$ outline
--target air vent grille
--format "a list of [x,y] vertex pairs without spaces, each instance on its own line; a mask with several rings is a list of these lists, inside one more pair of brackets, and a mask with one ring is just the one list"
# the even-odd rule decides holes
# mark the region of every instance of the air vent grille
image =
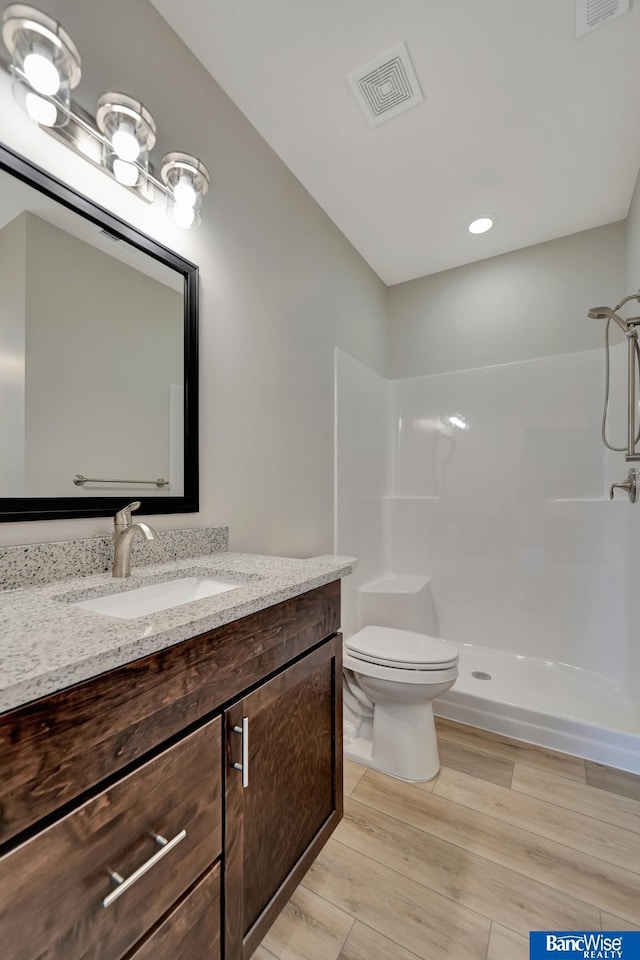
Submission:
[[629,11],[629,0],[576,0],[576,20],[577,36],[581,37],[610,21],[625,14]]
[[100,231],[105,237],[114,242],[119,242],[123,239],[113,234],[103,227]]
[[418,104],[424,100],[406,45],[403,43],[348,76],[348,81],[371,126],[377,126]]

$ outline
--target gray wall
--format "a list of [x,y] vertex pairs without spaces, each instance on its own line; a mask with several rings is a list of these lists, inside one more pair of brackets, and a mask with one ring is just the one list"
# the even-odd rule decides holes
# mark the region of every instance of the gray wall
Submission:
[[626,292],[628,294],[640,289],[640,175],[639,175],[631,202],[626,225],[626,254],[627,283]]
[[[97,96],[105,90],[123,90],[142,100],[154,114],[160,132],[155,155],[179,148],[201,156],[212,172],[211,190],[205,201],[203,224],[195,231],[183,231],[165,221],[162,199],[149,208],[36,128],[12,101],[9,78],[0,75],[0,139],[201,267],[201,513],[154,519],[158,528],[229,523],[233,549],[304,556],[331,551],[333,523],[333,351],[335,346],[384,373],[387,347],[385,287],[147,0],[45,0],[46,11],[60,20],[79,46],[83,59],[83,75],[76,99],[93,113]],[[0,525],[0,544],[83,536],[110,528],[107,519]]]
[[626,288],[625,222],[619,222],[388,288],[390,334],[390,377],[403,378],[517,361],[597,348],[602,345],[603,324],[586,319],[588,307],[618,302]]

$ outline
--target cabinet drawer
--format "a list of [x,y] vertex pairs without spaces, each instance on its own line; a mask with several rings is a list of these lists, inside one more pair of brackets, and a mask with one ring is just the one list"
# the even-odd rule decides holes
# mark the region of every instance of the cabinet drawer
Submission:
[[153,932],[139,949],[132,954],[129,960],[220,960],[220,890],[219,865],[215,866]]
[[[2,936],[2,960],[116,960],[131,948],[221,854],[221,723],[218,717],[145,764],[0,859],[0,929]],[[110,875],[116,873],[128,881],[113,901],[106,899],[118,889]],[[164,846],[158,836],[169,841]]]
[[338,630],[340,615],[340,582],[335,581],[81,684],[0,716],[0,756],[3,760],[0,781],[0,844],[74,799],[227,702]]

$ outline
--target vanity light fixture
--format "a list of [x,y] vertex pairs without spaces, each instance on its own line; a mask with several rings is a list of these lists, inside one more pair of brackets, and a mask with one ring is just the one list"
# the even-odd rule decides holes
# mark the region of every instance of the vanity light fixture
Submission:
[[81,74],[81,59],[78,49],[69,35],[54,19],[34,8],[23,4],[10,4],[4,11],[2,19],[2,37],[5,45],[12,57],[12,70],[15,80],[13,89],[14,95],[20,104],[37,123],[49,127],[62,127],[69,121],[70,93],[79,83]]
[[201,221],[202,200],[208,189],[210,178],[207,168],[201,160],[186,153],[171,152],[162,159],[160,180],[154,176],[149,163],[149,154],[156,142],[156,124],[150,112],[141,102],[126,94],[109,92],[99,97],[95,119],[71,101],[71,91],[79,84],[81,73],[81,57],[71,38],[57,21],[39,10],[24,4],[13,3],[5,8],[2,17],[2,39],[13,60],[8,70],[14,77],[14,96],[33,120],[85,159],[104,170],[121,184],[149,202],[153,200],[154,189],[167,195],[167,216],[180,227],[196,227]]
[[156,143],[156,124],[149,111],[140,102],[125,94],[109,92],[102,95],[98,100],[96,122],[104,138],[103,151],[103,164],[119,182],[127,186],[136,186],[141,178],[148,179],[149,165],[149,152]]

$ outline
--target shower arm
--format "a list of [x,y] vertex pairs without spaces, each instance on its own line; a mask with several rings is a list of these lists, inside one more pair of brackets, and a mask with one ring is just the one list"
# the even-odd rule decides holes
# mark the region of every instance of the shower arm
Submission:
[[[640,292],[635,294],[629,295],[622,300],[614,307],[613,312],[617,313],[619,309],[627,303],[632,300],[640,301]],[[634,320],[640,322],[640,318],[632,318],[626,322],[628,323]]]

